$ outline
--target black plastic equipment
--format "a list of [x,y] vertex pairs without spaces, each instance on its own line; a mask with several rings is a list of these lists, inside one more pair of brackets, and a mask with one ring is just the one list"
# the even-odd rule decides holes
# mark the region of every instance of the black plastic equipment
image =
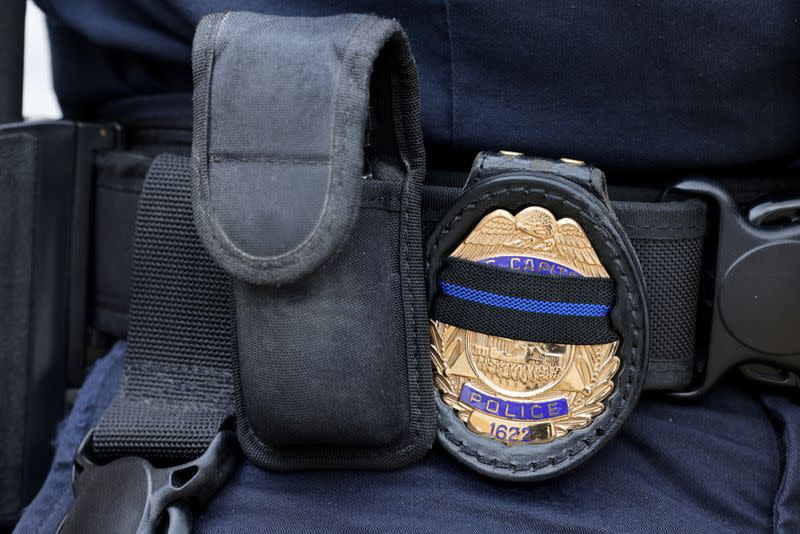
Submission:
[[0,207],[4,216],[0,221],[0,256],[4,262],[7,286],[14,289],[0,292],[0,307],[4,310],[6,321],[0,321],[0,333],[6,374],[0,377],[0,388],[9,398],[0,409],[0,422],[7,432],[0,434],[0,469],[7,485],[0,509],[0,523],[13,521],[21,509],[35,494],[46,475],[53,453],[52,444],[57,423],[64,415],[64,392],[71,371],[80,378],[84,374],[87,310],[86,305],[89,268],[94,159],[95,150],[115,147],[120,133],[116,126],[63,121],[9,123],[0,127]]
[[227,480],[238,464],[241,455],[235,434],[230,431],[221,431],[214,439],[206,452],[195,460],[173,467],[155,467],[146,460],[138,457],[124,457],[103,465],[96,464],[90,454],[93,432],[88,433],[78,450],[73,468],[73,483],[76,495],[75,501],[59,527],[58,534],[78,533],[85,534],[112,532],[120,534],[166,532],[170,534],[183,534],[191,531],[191,513],[202,507]]
[[707,355],[701,379],[690,391],[671,394],[677,397],[695,397],[707,392],[724,373],[743,364],[756,363],[745,367],[745,375],[758,382],[773,386],[791,387],[798,384],[797,377],[800,372],[800,338],[797,334],[800,323],[794,310],[800,300],[800,287],[797,283],[797,275],[800,268],[800,227],[797,217],[800,201],[793,199],[758,204],[745,216],[729,193],[718,184],[705,180],[686,180],[673,187],[667,194],[679,193],[705,197],[718,209],[718,241],[713,266],[714,289],[711,304],[710,326],[697,328],[708,333]]

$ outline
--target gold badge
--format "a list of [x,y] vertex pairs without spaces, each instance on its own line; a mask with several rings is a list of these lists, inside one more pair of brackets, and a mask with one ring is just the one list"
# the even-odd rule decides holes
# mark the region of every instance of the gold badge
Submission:
[[[614,388],[614,378],[621,361],[616,354],[618,342],[595,345],[567,345],[514,340],[475,332],[432,320],[430,327],[435,381],[445,403],[454,409],[470,430],[508,445],[546,443],[565,436],[574,430],[584,428],[605,409],[604,401]],[[574,276],[609,277],[581,226],[574,219],[564,218],[557,221],[549,210],[535,206],[526,208],[514,215],[504,210],[496,210],[485,216],[450,256],[494,265],[503,268],[557,276]]]

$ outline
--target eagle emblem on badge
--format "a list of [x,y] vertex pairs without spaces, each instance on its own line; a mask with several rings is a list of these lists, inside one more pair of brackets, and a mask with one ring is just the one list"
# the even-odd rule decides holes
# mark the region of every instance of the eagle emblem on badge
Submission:
[[[436,385],[444,401],[472,431],[508,445],[546,443],[563,437],[575,430],[587,427],[605,408],[604,402],[614,388],[614,378],[619,367],[618,341],[595,345],[574,345],[532,342],[487,335],[433,320],[430,324],[431,350]],[[556,219],[550,210],[533,205],[514,214],[500,208],[487,214],[449,256],[504,268],[545,275],[572,277],[609,277],[581,226],[571,218]]]

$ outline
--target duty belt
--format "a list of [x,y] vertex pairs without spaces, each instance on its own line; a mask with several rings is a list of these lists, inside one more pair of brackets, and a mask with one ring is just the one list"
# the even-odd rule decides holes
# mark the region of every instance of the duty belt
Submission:
[[[211,496],[236,465],[235,436],[251,462],[275,470],[323,468],[393,469],[415,462],[436,439],[454,457],[476,471],[500,479],[529,482],[559,475],[585,461],[615,435],[646,389],[688,398],[706,393],[727,370],[744,365],[749,378],[774,387],[797,385],[800,351],[793,305],[800,296],[794,278],[800,259],[799,201],[790,197],[758,203],[745,214],[724,186],[701,178],[683,180],[656,197],[643,189],[608,187],[602,172],[577,160],[534,158],[511,152],[481,152],[468,174],[425,172],[415,65],[398,23],[361,15],[306,20],[232,12],[205,18],[198,29],[193,56],[195,87],[191,157],[155,152],[185,150],[188,132],[163,130],[148,148],[147,129],[134,130],[126,144],[119,126],[64,123],[7,127],[0,132],[14,141],[20,161],[9,176],[49,186],[46,153],[59,135],[70,140],[75,182],[58,184],[73,201],[61,216],[39,220],[40,235],[72,236],[61,271],[38,259],[32,273],[54,284],[74,276],[83,281],[62,297],[78,322],[67,375],[77,383],[82,368],[84,319],[97,331],[129,336],[124,382],[109,410],[80,447],[74,477],[77,500],[61,527],[64,532],[189,527],[190,511]],[[112,507],[132,502],[137,510],[121,524]],[[18,189],[23,198],[37,203],[36,190]],[[33,225],[29,215],[12,211],[21,225]],[[130,267],[130,310],[124,285]],[[82,214],[93,205],[93,223]],[[86,291],[95,296],[86,312]],[[34,315],[33,324],[54,319]]]

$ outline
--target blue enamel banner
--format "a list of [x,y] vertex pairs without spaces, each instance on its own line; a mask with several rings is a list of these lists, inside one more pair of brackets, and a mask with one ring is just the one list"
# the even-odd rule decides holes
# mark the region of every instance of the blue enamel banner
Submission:
[[475,388],[470,384],[465,384],[462,388],[459,400],[477,410],[487,414],[512,420],[527,421],[538,421],[566,416],[570,413],[567,399],[563,397],[547,401],[521,401],[509,400],[491,395]]

